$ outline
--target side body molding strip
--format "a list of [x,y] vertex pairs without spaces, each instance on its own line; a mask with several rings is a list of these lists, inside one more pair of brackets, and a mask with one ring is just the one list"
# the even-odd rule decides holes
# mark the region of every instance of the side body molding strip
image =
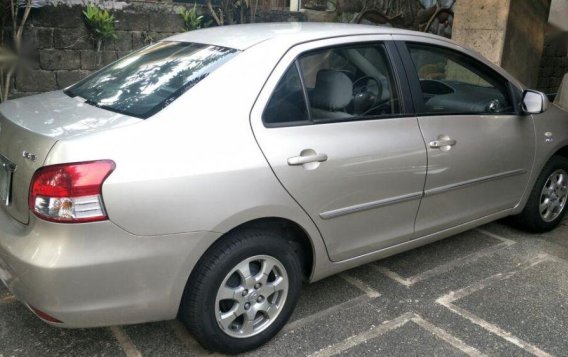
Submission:
[[491,181],[510,177],[520,175],[527,173],[527,171],[522,169],[517,169],[519,170],[514,170],[477,178],[448,185],[434,188],[425,191],[424,196],[426,197],[468,187],[478,184]]
[[423,193],[419,192],[409,194],[370,202],[369,202],[346,207],[328,211],[320,213],[320,217],[323,219],[330,219],[345,215],[386,206],[409,201],[422,198],[422,194]]
[[325,220],[363,211],[378,208],[418,199],[455,190],[461,189],[482,183],[514,176],[525,174],[528,171],[520,169],[477,178],[448,185],[434,188],[425,191],[423,196],[422,192],[417,192],[381,200],[373,201],[346,207],[327,211],[320,213],[320,217]]

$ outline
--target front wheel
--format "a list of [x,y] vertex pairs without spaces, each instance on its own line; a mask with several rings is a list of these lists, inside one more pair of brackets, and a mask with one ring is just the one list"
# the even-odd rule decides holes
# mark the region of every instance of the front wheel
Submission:
[[566,206],[568,198],[568,159],[558,156],[553,156],[545,166],[537,180],[524,209],[515,219],[517,225],[530,231],[538,233],[549,231],[556,227],[560,222],[566,213]]
[[257,231],[245,231],[231,234],[213,246],[198,263],[186,287],[180,310],[180,318],[199,342],[207,349],[232,354],[251,350],[267,342],[283,327],[292,313],[298,299],[302,280],[302,271],[300,261],[291,244],[273,233]]

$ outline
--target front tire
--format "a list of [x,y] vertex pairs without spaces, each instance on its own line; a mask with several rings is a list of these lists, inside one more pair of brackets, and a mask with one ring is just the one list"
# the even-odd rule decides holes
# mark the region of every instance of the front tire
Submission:
[[549,231],[555,228],[561,221],[565,215],[568,197],[568,159],[560,156],[553,156],[545,166],[537,180],[524,209],[519,215],[514,218],[516,225],[531,232],[540,233]]
[[210,249],[200,260],[191,275],[182,298],[179,317],[202,346],[210,350],[231,354],[241,353],[261,346],[279,332],[291,315],[298,299],[302,283],[302,267],[298,256],[289,242],[270,232],[252,230],[231,233],[215,244]]

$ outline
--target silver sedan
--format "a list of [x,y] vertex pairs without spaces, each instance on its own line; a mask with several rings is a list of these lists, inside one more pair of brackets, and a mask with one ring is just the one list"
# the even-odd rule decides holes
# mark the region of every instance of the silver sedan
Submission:
[[130,54],[67,89],[10,101],[0,105],[0,280],[38,317],[56,327],[92,327],[180,318],[204,347],[229,354],[250,350],[268,341],[283,327],[294,310],[303,281],[312,282],[347,269],[447,237],[509,215],[512,222],[537,233],[555,228],[566,212],[568,173],[568,114],[480,56],[442,37],[369,25],[305,24],[262,24],[211,28],[177,35]]

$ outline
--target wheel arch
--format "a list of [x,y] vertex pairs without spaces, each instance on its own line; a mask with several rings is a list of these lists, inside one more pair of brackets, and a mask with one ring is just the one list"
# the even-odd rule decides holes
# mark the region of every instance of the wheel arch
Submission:
[[547,163],[552,157],[557,156],[561,156],[567,159],[568,159],[568,145],[566,145],[558,149],[548,158]]
[[295,246],[294,248],[300,250],[300,256],[304,281],[311,281],[316,269],[316,259],[327,259],[327,252],[315,225],[310,232],[310,227],[306,227],[292,219],[279,216],[265,216],[250,219],[235,225],[231,228],[226,230],[215,239],[209,242],[208,246],[202,250],[197,260],[186,273],[183,286],[177,299],[178,315],[182,298],[187,288],[191,283],[195,271],[195,267],[202,262],[203,258],[215,247],[230,238],[232,233],[239,231],[252,230],[277,230],[284,233],[282,238],[289,241]]
[[309,280],[314,270],[317,252],[316,246],[312,236],[308,232],[301,224],[291,219],[278,216],[265,216],[267,217],[254,218],[234,226],[221,236],[204,252],[203,256],[212,249],[215,245],[220,244],[225,240],[230,238],[231,234],[238,231],[255,230],[264,230],[273,232],[276,231],[281,238],[291,243],[298,254],[301,260],[304,280]]

